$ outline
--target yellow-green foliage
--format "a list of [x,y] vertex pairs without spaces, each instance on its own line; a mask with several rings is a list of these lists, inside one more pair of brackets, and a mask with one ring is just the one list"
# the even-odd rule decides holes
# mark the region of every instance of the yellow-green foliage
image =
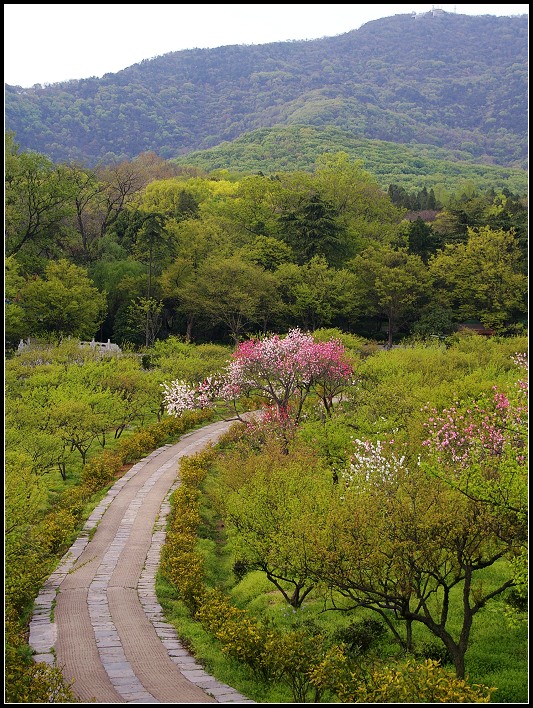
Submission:
[[213,449],[208,448],[190,457],[186,457],[181,460],[179,473],[182,485],[186,485],[192,487],[198,487],[205,478],[211,461],[213,460],[215,454]]
[[269,644],[274,640],[275,634],[266,628],[260,623],[249,616],[247,612],[231,605],[228,599],[219,590],[210,590],[205,593],[201,605],[196,609],[195,618],[219,640],[225,653],[247,664],[258,677],[264,680],[273,678],[273,666],[268,649]]
[[176,543],[171,543],[168,547],[168,552],[162,555],[160,568],[162,575],[168,579],[177,589],[181,598],[193,614],[200,602],[203,592],[204,570],[204,558],[194,550],[186,550],[187,540],[182,547],[176,539]]
[[277,676],[278,680],[288,686],[291,690],[294,702],[300,703],[311,702],[317,702],[324,691],[324,688],[313,684],[311,678],[313,668],[327,651],[324,636],[320,634],[311,634],[305,630],[300,629],[287,632],[271,633],[272,637],[265,642],[265,650],[273,670],[273,675]]
[[376,664],[365,671],[355,670],[349,664],[341,647],[332,647],[323,660],[310,671],[310,679],[312,684],[322,689],[333,691],[342,703],[488,703],[492,694],[496,689],[477,684],[469,685],[467,680],[457,678],[454,674],[442,667],[438,661],[428,659],[422,663],[411,660],[406,660],[393,666],[382,666]]
[[354,678],[349,665],[348,660],[342,645],[332,645],[324,654],[313,666],[309,668],[308,675],[309,682],[313,685],[318,694],[321,695],[325,692],[330,692],[336,695],[343,696],[349,695],[350,691],[350,686],[354,683]]
[[80,480],[82,487],[90,494],[98,491],[102,489],[115,479],[119,473],[122,466],[122,460],[120,455],[115,452],[105,451],[88,462],[82,470]]
[[[38,548],[34,546],[25,547],[17,546],[9,548],[9,553],[5,559],[6,563],[4,581],[4,593],[6,613],[11,610],[21,615],[27,606],[32,602],[36,592],[35,584],[44,579],[49,568],[49,561]],[[5,643],[9,643],[8,638]]]
[[41,663],[34,663],[29,658],[23,630],[13,610],[8,606],[6,610],[5,631],[5,662],[4,675],[5,687],[4,700],[6,704],[15,703],[74,703],[78,702],[69,685],[64,681],[60,669]]
[[[161,553],[160,570],[161,574],[176,587],[182,600],[192,613],[199,605],[204,589],[203,585],[205,577],[204,560],[201,554],[195,550],[196,542],[196,533],[198,512],[196,506],[187,507],[186,503],[192,498],[190,498],[173,510],[174,517],[177,521],[175,529],[172,525],[167,534],[166,541]],[[184,498],[179,500],[183,502]]]
[[[79,702],[72,690],[71,685],[66,683],[60,669],[44,663],[35,663],[24,671],[17,671],[14,676],[9,676],[6,682],[8,689],[6,693],[6,702],[43,704],[52,703],[75,703]],[[20,665],[19,669],[24,668]]]
[[201,519],[198,506],[199,491],[180,487],[174,493],[172,498],[174,504],[170,521],[170,525],[171,533],[188,533],[195,538],[197,529]]
[[148,431],[140,431],[129,438],[121,441],[118,447],[123,463],[130,463],[138,460],[157,447],[156,442],[154,437]]
[[165,544],[162,550],[160,568],[161,574],[175,586],[188,609],[194,613],[200,604],[204,591],[205,574],[204,559],[196,549],[196,533],[200,522],[198,485],[205,475],[210,455],[208,451],[199,453],[195,456],[182,458],[180,464],[180,475],[183,483],[173,492],[171,499],[172,508],[168,524],[168,530]]
[[227,346],[214,344],[194,344],[181,341],[176,337],[172,336],[164,340],[157,340],[154,344],[151,356],[152,363],[167,381],[178,378],[192,382],[200,381],[210,375],[219,372],[226,364],[231,354],[231,348]]
[[376,344],[360,336],[353,334],[344,332],[336,328],[320,328],[313,331],[313,337],[316,342],[327,342],[332,339],[339,340],[350,356],[354,357],[365,356],[378,351]]
[[527,351],[527,337],[510,337],[505,339],[487,338],[475,334],[463,333],[451,337],[449,349],[440,344],[391,349],[364,359],[359,366],[357,372],[359,383],[352,392],[352,399],[346,407],[348,420],[357,430],[359,436],[390,435],[399,440],[402,436],[416,446],[424,436],[422,425],[428,413],[422,409],[427,404],[436,408],[445,408],[458,401],[475,400],[485,394],[490,394],[494,385],[504,389],[516,381],[516,366],[511,358],[517,353]]
[[[478,685],[470,686],[465,679],[456,679],[455,675],[440,666],[439,662],[429,659],[422,664],[409,660],[397,666],[371,670],[368,684],[358,687],[353,697],[357,702],[396,703],[418,702],[441,703],[489,703],[491,694],[496,689]],[[348,696],[338,696],[344,701],[349,700]]]
[[64,492],[58,501],[54,510],[48,514],[44,518],[35,528],[33,532],[36,544],[40,547],[41,551],[50,556],[63,553],[72,539],[80,525],[83,511],[83,497],[80,489],[72,489]]
[[39,538],[43,547],[48,553],[53,554],[59,553],[63,548],[65,543],[78,527],[79,521],[79,517],[73,509],[60,509],[57,511],[53,512],[46,517],[39,528]]

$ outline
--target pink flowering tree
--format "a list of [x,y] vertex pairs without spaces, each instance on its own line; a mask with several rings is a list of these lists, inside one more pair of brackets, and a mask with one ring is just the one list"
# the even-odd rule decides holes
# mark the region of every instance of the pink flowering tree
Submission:
[[527,454],[528,382],[523,372],[527,371],[527,358],[521,354],[512,358],[520,371],[520,376],[510,392],[502,392],[495,385],[491,395],[465,405],[456,404],[444,410],[428,409],[428,418],[425,424],[428,436],[422,443],[424,451],[423,460],[432,472],[473,500],[486,502],[508,514],[515,514],[519,518],[525,518],[527,506]]
[[194,387],[180,380],[164,385],[164,395],[167,412],[179,416],[184,410],[214,405],[218,402],[232,402],[236,411],[236,400],[246,396],[258,396],[264,400],[266,416],[270,425],[277,424],[282,429],[289,430],[299,424],[306,400],[313,394],[323,407],[326,414],[331,415],[335,402],[354,378],[353,367],[341,342],[333,339],[327,342],[315,342],[311,334],[302,333],[299,329],[293,329],[284,337],[276,335],[265,338],[253,338],[238,344],[226,371],[217,379],[210,379]]
[[517,354],[513,360],[519,371],[519,379],[507,393],[494,388],[491,396],[465,406],[456,405],[442,411],[430,410],[426,426],[429,435],[423,444],[422,468],[456,490],[472,503],[486,507],[492,516],[492,528],[509,547],[506,557],[510,560],[512,571],[510,602],[504,611],[511,622],[524,621],[523,608],[527,605],[528,529],[528,384],[527,377],[528,363],[526,354]]
[[329,415],[332,412],[335,400],[353,379],[353,368],[341,343],[335,340],[327,342],[315,342],[312,335],[303,333],[297,329],[293,329],[283,338],[276,335],[263,339],[251,339],[240,344],[236,350],[228,369],[228,382],[242,394],[263,396],[268,404],[275,407],[281,419],[289,415],[295,425],[299,423],[305,401],[311,393],[315,393]]

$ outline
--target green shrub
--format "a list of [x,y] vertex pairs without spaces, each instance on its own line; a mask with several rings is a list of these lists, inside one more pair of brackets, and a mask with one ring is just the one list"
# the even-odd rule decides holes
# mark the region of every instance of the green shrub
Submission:
[[271,675],[290,688],[294,703],[318,702],[325,690],[311,681],[313,667],[320,663],[322,657],[327,654],[325,638],[320,634],[311,634],[302,629],[281,633],[272,633],[265,646],[271,667]]
[[438,661],[440,665],[444,665],[453,663],[453,660],[445,646],[435,642],[424,642],[417,646],[414,654],[415,658],[419,660],[430,659],[434,661]]
[[123,464],[131,463],[137,461],[157,447],[155,439],[151,434],[146,431],[140,431],[135,433],[129,438],[121,441],[117,449],[120,455]]
[[[476,684],[470,685],[467,680],[459,679],[452,673],[440,666],[439,662],[429,659],[421,663],[411,660],[405,660],[393,666],[375,665],[363,670],[351,667],[348,661],[344,660],[341,654],[333,649],[327,656],[327,663],[319,665],[311,674],[311,682],[325,685],[334,691],[340,701],[346,703],[478,703],[488,703],[495,689]],[[326,675],[325,669],[329,669],[330,675]]]
[[245,610],[235,608],[219,590],[209,590],[204,593],[202,600],[195,613],[195,618],[221,643],[223,652],[249,666],[256,677],[262,681],[272,681],[275,677],[275,670],[268,644],[275,639],[275,635],[262,624],[251,618]]
[[344,645],[347,656],[353,659],[360,654],[367,652],[371,648],[375,646],[377,642],[385,636],[387,630],[383,623],[373,618],[367,618],[350,624],[346,627],[338,629],[333,635],[332,639],[335,643]]
[[160,571],[163,576],[176,587],[179,596],[194,615],[200,602],[203,593],[204,573],[204,561],[201,555],[195,551],[171,543],[168,553],[162,555]]
[[197,488],[205,478],[209,469],[209,465],[214,457],[214,451],[208,448],[192,456],[182,458],[180,463],[179,474],[182,485],[190,487]]
[[39,531],[38,538],[43,549],[51,555],[55,555],[65,551],[68,543],[78,527],[79,523],[79,516],[74,510],[68,509],[58,509],[60,510],[48,514],[39,527]]
[[80,480],[81,484],[89,495],[98,491],[104,488],[118,476],[122,466],[121,456],[115,452],[105,451],[87,463],[82,470]]

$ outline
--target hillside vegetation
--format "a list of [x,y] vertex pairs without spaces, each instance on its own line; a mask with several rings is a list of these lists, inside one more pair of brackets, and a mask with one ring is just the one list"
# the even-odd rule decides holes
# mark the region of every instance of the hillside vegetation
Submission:
[[180,167],[195,166],[207,172],[226,170],[237,175],[265,172],[272,173],[297,170],[313,171],[321,154],[326,153],[345,152],[354,160],[361,160],[365,169],[374,176],[385,191],[391,184],[398,185],[409,191],[434,188],[452,193],[472,187],[480,191],[508,189],[517,194],[527,193],[528,175],[524,169],[474,163],[467,151],[460,150],[450,151],[430,145],[405,144],[360,138],[348,131],[332,126],[298,126],[263,128],[246,134],[232,141],[224,142],[212,148],[188,153],[171,161]]
[[147,60],[114,74],[30,88],[7,86],[5,97],[5,127],[15,133],[22,148],[40,151],[55,161],[75,160],[87,165],[131,158],[149,150],[166,159],[217,146],[263,128],[290,126],[334,127],[359,138],[411,145],[440,147],[454,161],[457,151],[475,163],[525,169],[527,156],[528,38],[528,17],[467,16],[458,14],[430,12],[414,17],[407,13],[367,23],[357,30],[324,39],[179,51]]

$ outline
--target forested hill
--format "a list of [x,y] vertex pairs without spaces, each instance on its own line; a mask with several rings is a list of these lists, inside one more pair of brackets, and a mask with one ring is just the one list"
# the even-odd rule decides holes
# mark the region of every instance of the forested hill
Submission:
[[319,127],[332,126],[352,133],[355,137],[414,145],[430,145],[453,153],[458,150],[473,162],[525,169],[527,156],[528,48],[528,17],[469,16],[438,11],[415,16],[404,14],[370,22],[359,29],[331,38],[181,51],[145,60],[113,75],[29,88],[5,86],[5,128],[14,132],[21,149],[39,151],[55,161],[77,160],[88,166],[133,157],[150,150],[167,159],[210,148],[265,127],[303,125]]

